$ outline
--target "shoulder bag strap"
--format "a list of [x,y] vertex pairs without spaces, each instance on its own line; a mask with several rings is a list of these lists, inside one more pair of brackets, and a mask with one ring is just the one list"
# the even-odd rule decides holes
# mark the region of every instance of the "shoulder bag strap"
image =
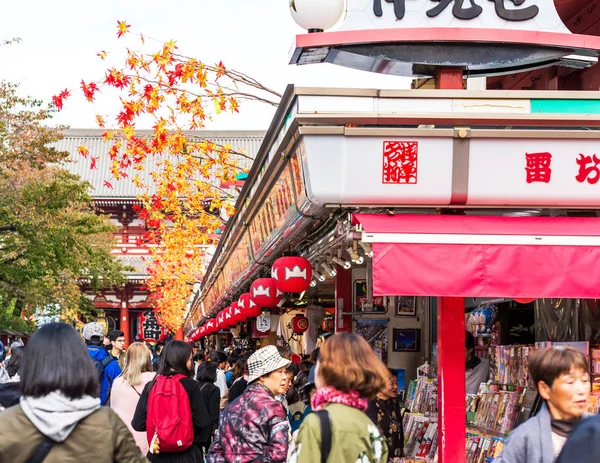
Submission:
[[329,456],[331,450],[332,440],[332,435],[331,422],[329,414],[327,410],[320,410],[315,412],[319,421],[321,434],[321,463],[326,463]]
[[134,386],[130,384],[130,385],[138,395],[140,398],[141,396],[140,392],[138,392],[138,391]]
[[55,444],[55,442],[48,437],[44,437],[44,439],[40,445],[36,449],[33,455],[29,460],[28,463],[42,463],[46,458],[52,449]]

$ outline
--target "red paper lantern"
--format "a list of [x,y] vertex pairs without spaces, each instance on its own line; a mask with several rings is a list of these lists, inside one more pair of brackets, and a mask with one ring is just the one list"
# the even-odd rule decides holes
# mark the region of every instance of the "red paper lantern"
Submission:
[[518,303],[521,304],[528,304],[536,300],[536,298],[517,298],[513,299]]
[[243,323],[246,319],[244,312],[239,306],[238,302],[235,302],[231,304],[232,316],[234,322],[238,323]]
[[254,302],[250,293],[245,293],[240,296],[238,301],[238,305],[244,314],[247,318],[255,318],[261,315],[262,312],[260,307]]
[[250,289],[250,293],[256,305],[262,308],[267,308],[276,307],[281,301],[283,295],[284,294],[277,289],[277,281],[273,278],[261,278],[253,282]]
[[298,314],[293,318],[291,323],[293,332],[297,334],[302,334],[306,332],[308,330],[309,326],[309,322],[307,318],[303,315]]
[[223,310],[217,314],[217,325],[220,331],[221,330],[225,329],[229,326],[225,324],[225,314]]
[[321,326],[322,331],[327,332],[333,332],[335,327],[334,320],[330,318],[328,318],[324,320]]
[[272,276],[276,281],[276,288],[283,293],[301,293],[309,288],[312,278],[312,268],[310,262],[304,258],[296,256],[286,256],[276,260],[272,267]]
[[217,327],[217,320],[214,318],[212,318],[208,320],[206,324],[207,328],[206,334],[209,335],[213,334],[219,331]]
[[227,308],[223,310],[225,318],[224,324],[228,329],[237,325],[237,322],[233,320],[232,309],[231,307],[227,307]]
[[159,324],[156,315],[157,314],[150,309],[141,314],[140,321],[139,337],[142,342],[159,342],[164,341],[167,335],[165,328]]

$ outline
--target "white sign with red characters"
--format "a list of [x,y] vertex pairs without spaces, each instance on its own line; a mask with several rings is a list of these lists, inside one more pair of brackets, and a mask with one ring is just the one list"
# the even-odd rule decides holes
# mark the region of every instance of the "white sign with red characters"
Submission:
[[470,143],[468,205],[497,205],[596,206],[600,205],[600,140],[536,139],[472,139]]
[[472,138],[461,141],[462,149],[456,148],[456,139],[449,137],[414,137],[410,138],[324,135],[320,136],[305,136],[305,176],[307,197],[315,204],[357,206],[429,206],[462,205],[475,206],[600,207],[600,139],[534,138]]

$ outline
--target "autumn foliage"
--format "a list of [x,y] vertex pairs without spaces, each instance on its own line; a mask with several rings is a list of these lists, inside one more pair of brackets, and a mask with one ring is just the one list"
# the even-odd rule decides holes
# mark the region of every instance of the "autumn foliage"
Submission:
[[[223,63],[209,65],[198,59],[182,55],[174,41],[161,43],[131,32],[131,26],[119,20],[116,35],[124,40],[131,39],[139,51],[127,48],[124,59],[116,66],[109,66],[101,80],[81,80],[81,90],[88,101],[93,102],[101,95],[107,98],[116,92],[118,96],[118,110],[111,116],[96,115],[97,125],[104,130],[103,138],[112,142],[109,153],[98,153],[112,160],[105,184],[110,189],[116,181],[132,181],[140,190],[137,212],[146,225],[146,232],[137,245],[148,247],[152,260],[148,264],[150,276],[146,287],[157,296],[157,310],[163,323],[172,330],[182,325],[194,284],[202,278],[201,269],[206,256],[206,246],[216,243],[218,229],[224,230],[227,218],[234,214],[235,192],[221,188],[222,182],[233,182],[241,170],[238,163],[246,154],[232,150],[230,146],[222,146],[189,132],[203,128],[207,121],[225,112],[237,113],[243,101],[259,101],[276,106],[281,96],[242,73],[227,69]],[[98,160],[83,145],[78,151],[90,164],[91,169],[96,168]],[[53,97],[54,105],[60,109],[70,94],[68,89]],[[135,128],[140,124],[152,125],[151,136],[139,135]],[[97,56],[108,63],[114,54],[100,51]],[[146,172],[149,161],[152,167]]]

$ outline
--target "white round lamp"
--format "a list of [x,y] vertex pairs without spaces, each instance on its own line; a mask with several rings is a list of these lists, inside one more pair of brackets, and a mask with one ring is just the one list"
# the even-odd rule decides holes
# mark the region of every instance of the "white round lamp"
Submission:
[[344,0],[290,0],[290,10],[293,18],[299,26],[311,32],[322,32],[330,28],[336,24],[342,16],[344,11]]

